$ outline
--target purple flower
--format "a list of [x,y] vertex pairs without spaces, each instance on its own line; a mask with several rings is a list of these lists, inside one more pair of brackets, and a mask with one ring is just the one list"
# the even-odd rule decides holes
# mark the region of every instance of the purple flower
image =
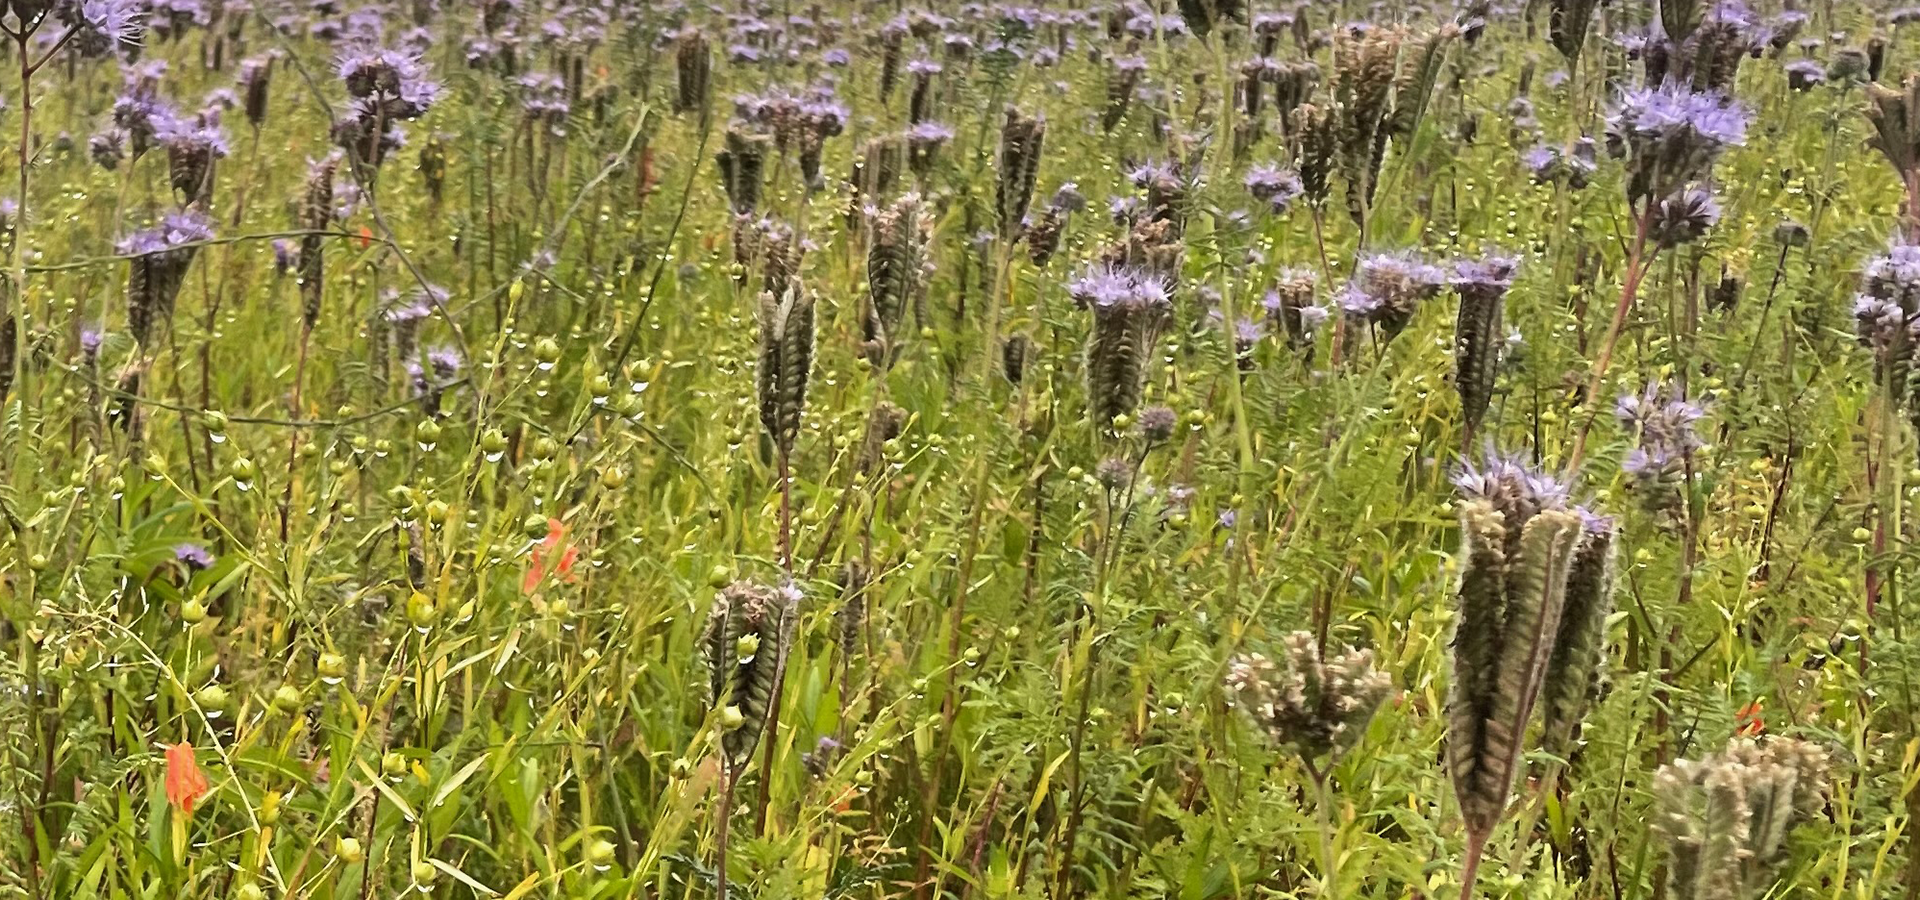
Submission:
[[459,374],[464,361],[456,347],[441,346],[427,350],[426,359],[428,366],[436,377],[444,381],[450,381]]
[[1067,284],[1068,294],[1079,308],[1099,310],[1110,308],[1133,309],[1171,309],[1170,286],[1159,276],[1136,268],[1109,264],[1093,264],[1080,276]]
[[1704,445],[1695,431],[1695,423],[1706,415],[1703,408],[1676,395],[1669,389],[1651,383],[1639,394],[1623,395],[1616,404],[1615,415],[1623,426],[1636,431],[1636,445],[1622,462],[1622,469],[1632,480],[1633,489],[1650,510],[1675,510],[1682,499],[1678,486],[1688,478],[1688,459]]
[[89,156],[101,167],[110,171],[116,169],[126,154],[127,133],[115,126],[89,137]]
[[1448,283],[1461,296],[1484,296],[1497,297],[1505,294],[1511,287],[1518,268],[1519,258],[1495,254],[1476,260],[1463,260],[1455,263]]
[[1353,276],[1339,298],[1340,305],[1349,315],[1381,325],[1389,337],[1397,334],[1411,319],[1420,303],[1433,296],[1446,281],[1445,272],[1409,252],[1373,254],[1362,258],[1357,265]]
[[1649,226],[1649,235],[1664,246],[1676,246],[1700,239],[1720,219],[1721,211],[1719,205],[1707,191],[1694,187],[1661,199],[1654,208]]
[[1542,511],[1566,509],[1571,489],[1566,482],[1528,465],[1518,457],[1500,454],[1489,445],[1478,464],[1464,463],[1450,480],[1464,500],[1485,500],[1501,513],[1510,532],[1517,534],[1520,525]]
[[191,571],[197,571],[206,569],[213,565],[215,558],[206,548],[196,543],[188,542],[183,542],[172,548],[175,560],[185,565]]
[[1295,199],[1301,195],[1303,188],[1301,180],[1295,172],[1269,164],[1261,164],[1252,168],[1245,177],[1244,183],[1248,191],[1254,198],[1266,202],[1275,214],[1285,213]]
[[1557,149],[1544,145],[1536,145],[1522,154],[1521,160],[1536,183],[1547,183],[1556,179],[1560,171],[1560,155]]
[[1783,68],[1790,89],[1802,92],[1809,91],[1827,81],[1825,67],[1815,60],[1802,58],[1788,62]]
[[343,55],[338,66],[338,72],[351,97],[361,101],[372,101],[363,115],[402,119],[413,119],[425,114],[441,94],[441,86],[427,77],[426,69],[417,57],[400,51],[382,49]]
[[1680,185],[1705,177],[1726,148],[1744,142],[1748,114],[1737,103],[1717,93],[1695,92],[1680,84],[1665,84],[1659,87],[1630,89],[1622,93],[1607,119],[1609,147],[1629,158],[1629,197],[1635,200],[1670,194]]
[[80,56],[90,58],[104,57],[121,48],[137,46],[142,39],[144,11],[142,0],[82,0],[82,2],[63,4],[59,10],[60,18],[73,30],[68,45]]
[[122,256],[140,256],[177,250],[187,246],[211,240],[214,236],[211,220],[197,210],[190,208],[176,212],[168,213],[157,226],[132,233],[115,244],[116,254]]
[[275,239],[271,244],[274,257],[274,267],[277,274],[283,274],[294,269],[298,263],[299,249],[295,243],[286,239]]

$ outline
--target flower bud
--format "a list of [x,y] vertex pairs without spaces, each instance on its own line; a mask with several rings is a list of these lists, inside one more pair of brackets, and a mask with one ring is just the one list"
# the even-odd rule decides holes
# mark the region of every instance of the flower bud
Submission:
[[297,686],[290,684],[283,684],[273,693],[272,704],[275,709],[284,714],[292,714],[299,710],[303,702],[303,696],[301,691]]

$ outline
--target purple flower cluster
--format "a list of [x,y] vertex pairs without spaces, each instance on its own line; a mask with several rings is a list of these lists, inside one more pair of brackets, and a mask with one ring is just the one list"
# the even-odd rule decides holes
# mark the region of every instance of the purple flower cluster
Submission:
[[1875,356],[1877,375],[1883,379],[1911,363],[1913,348],[1920,340],[1920,245],[1894,244],[1885,255],[1870,260],[1863,271],[1861,288],[1853,307],[1856,335],[1860,343],[1871,350]]
[[62,4],[58,10],[59,16],[71,31],[69,46],[82,57],[101,58],[120,50],[138,47],[144,28],[145,11],[143,0],[81,0]]
[[115,243],[115,253],[120,256],[140,256],[174,251],[189,245],[211,240],[214,236],[211,220],[197,210],[191,208],[166,214],[159,224],[154,227],[134,232]]
[[1522,162],[1535,182],[1543,184],[1564,181],[1572,190],[1580,190],[1587,186],[1597,168],[1597,153],[1595,143],[1590,137],[1579,137],[1567,150],[1543,144],[1534,146],[1522,154]]
[[440,84],[429,78],[419,58],[397,50],[380,49],[347,54],[340,58],[338,73],[350,96],[357,101],[377,104],[379,114],[399,119],[413,119],[425,114],[443,92]]
[[1403,251],[1368,255],[1360,260],[1350,281],[1338,298],[1339,307],[1352,318],[1379,325],[1390,339],[1409,323],[1421,303],[1435,295],[1448,278],[1443,271],[1412,253]]
[[1302,181],[1294,171],[1269,164],[1261,164],[1252,168],[1245,177],[1244,182],[1249,193],[1256,199],[1266,203],[1274,214],[1285,214],[1293,201],[1303,193]]
[[1716,93],[1696,92],[1680,84],[1664,84],[1658,87],[1624,90],[1607,119],[1607,138],[1610,152],[1627,158],[1629,171],[1628,190],[1630,199],[1640,200],[1666,196],[1687,183],[1704,179],[1726,148],[1743,143],[1748,119],[1746,111],[1731,99]]
[[1489,446],[1478,463],[1464,462],[1450,480],[1463,499],[1486,501],[1503,516],[1511,534],[1518,531],[1518,525],[1543,511],[1567,509],[1571,492],[1570,486],[1564,481],[1526,464],[1520,457],[1501,454]]
[[418,57],[402,51],[382,49],[348,53],[341,57],[337,71],[351,98],[346,116],[334,124],[333,135],[336,144],[351,151],[359,164],[380,166],[387,154],[405,146],[405,136],[399,122],[423,116],[441,96],[442,86],[430,78]]
[[1794,91],[1805,92],[1825,83],[1826,79],[1825,67],[1815,60],[1803,58],[1788,62],[1783,67],[1789,88]]
[[1616,402],[1615,417],[1623,426],[1636,431],[1636,445],[1622,462],[1622,470],[1632,481],[1632,488],[1648,508],[1657,511],[1675,511],[1683,499],[1679,488],[1688,478],[1688,460],[1704,445],[1695,430],[1695,423],[1705,416],[1704,408],[1656,384],[1649,384],[1641,393],[1624,395]]
[[529,119],[543,123],[557,131],[563,126],[571,110],[567,84],[561,76],[551,73],[538,72],[524,74],[514,80],[520,91],[521,102]]
[[1080,276],[1068,283],[1067,290],[1077,307],[1091,310],[1116,309],[1171,311],[1171,290],[1164,278],[1138,268],[1108,264],[1093,264]]
[[1461,260],[1454,263],[1452,272],[1448,278],[1449,285],[1458,293],[1464,296],[1502,296],[1511,288],[1518,269],[1519,261],[1517,257],[1494,254],[1475,260]]

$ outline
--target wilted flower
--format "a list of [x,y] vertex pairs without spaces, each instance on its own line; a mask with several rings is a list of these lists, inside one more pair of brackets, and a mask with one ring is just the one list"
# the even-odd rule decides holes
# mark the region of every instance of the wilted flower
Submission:
[[191,816],[197,803],[211,791],[211,785],[197,764],[193,747],[187,742],[165,746],[165,766],[164,789],[169,804],[183,816]]

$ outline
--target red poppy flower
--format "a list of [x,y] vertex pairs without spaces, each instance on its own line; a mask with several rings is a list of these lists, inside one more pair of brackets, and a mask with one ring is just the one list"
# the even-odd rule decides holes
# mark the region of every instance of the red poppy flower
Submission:
[[192,744],[184,743],[168,745],[165,750],[166,769],[164,786],[169,803],[185,815],[191,815],[197,802],[210,792],[210,784],[198,766]]
[[548,534],[535,549],[529,568],[523,579],[523,593],[532,593],[537,589],[550,570],[563,580],[570,583],[578,579],[572,569],[578,558],[579,547],[565,542],[565,526],[558,518],[549,518],[548,523]]

